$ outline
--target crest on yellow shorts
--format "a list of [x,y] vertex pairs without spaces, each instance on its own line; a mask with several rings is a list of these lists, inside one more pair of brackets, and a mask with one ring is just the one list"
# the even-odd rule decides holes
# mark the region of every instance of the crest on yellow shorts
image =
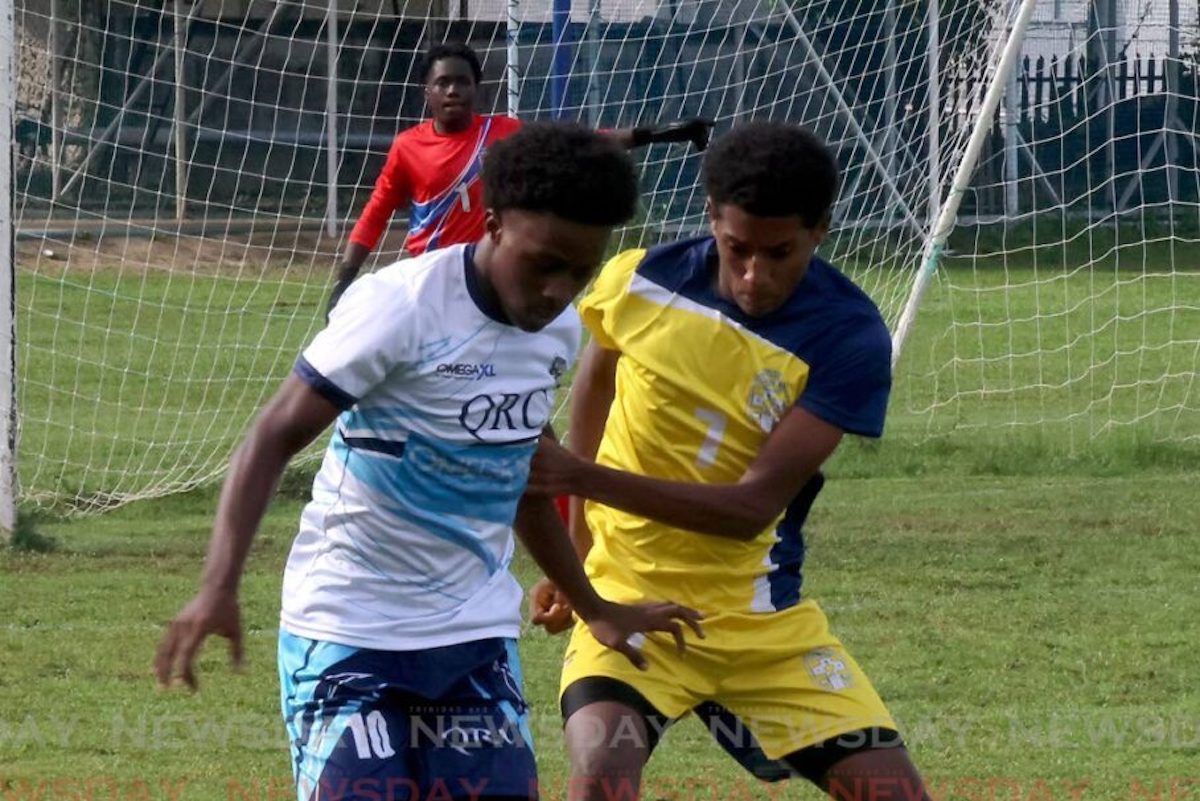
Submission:
[[819,648],[808,652],[804,658],[805,667],[818,685],[828,690],[837,691],[848,689],[852,687],[854,683],[852,674],[842,655],[837,650],[826,648]]

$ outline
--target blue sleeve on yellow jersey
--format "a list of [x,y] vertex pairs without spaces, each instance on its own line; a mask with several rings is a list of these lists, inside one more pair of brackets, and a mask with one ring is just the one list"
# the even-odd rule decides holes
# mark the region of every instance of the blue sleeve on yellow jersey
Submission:
[[849,433],[871,437],[881,437],[883,429],[891,383],[891,344],[887,329],[879,320],[857,320],[861,324],[837,339],[831,351],[815,362],[807,384],[797,403],[802,408]]
[[[800,389],[796,405],[847,432],[868,437],[881,437],[891,385],[891,343],[887,327],[872,300],[846,276],[820,258],[814,258],[800,287],[780,309],[760,317],[750,317],[714,290],[713,271],[717,269],[715,247],[711,236],[620,253],[606,264],[579,306],[580,315],[596,341],[605,348],[624,351],[630,346],[642,367],[681,385],[714,380],[714,375],[695,375],[695,363],[676,355],[687,349],[711,347],[715,340],[698,319],[718,320],[717,326],[743,332],[747,343],[763,342],[792,354],[805,367],[806,380],[796,376]],[[749,357],[740,361],[736,369],[761,371],[766,365]],[[720,376],[726,393],[730,375]],[[649,337],[650,329],[659,331],[662,336]]]

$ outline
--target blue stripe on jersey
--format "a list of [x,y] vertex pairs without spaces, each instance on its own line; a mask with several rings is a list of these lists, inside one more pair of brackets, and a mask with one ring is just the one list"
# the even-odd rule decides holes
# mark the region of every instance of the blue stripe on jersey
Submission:
[[[468,185],[479,177],[482,169],[482,155],[492,123],[491,119],[485,119],[471,156],[464,172],[439,195],[424,202],[412,202],[410,211],[409,234],[414,235],[421,233],[435,222],[441,228],[454,203],[459,201],[458,187]],[[430,239],[428,250],[436,249],[438,238],[436,234]]]
[[794,292],[781,308],[760,317],[747,316],[735,303],[718,295],[712,278],[717,268],[716,242],[710,236],[660,245],[650,249],[637,268],[638,274],[671,291],[720,312],[748,330],[809,363],[820,361],[807,351],[826,343],[830,332],[835,338],[867,321],[875,321],[879,313],[870,297],[835,268],[819,257],[814,256],[800,285],[806,290]]
[[409,235],[415,235],[421,232],[435,222],[440,225],[455,203],[460,200],[456,192],[425,203],[412,203],[409,231]]
[[815,255],[797,288],[778,310],[753,318],[716,292],[713,277],[718,267],[716,243],[711,236],[657,246],[649,250],[637,268],[637,274],[667,290],[713,310],[808,364],[812,371],[796,404],[849,433],[878,437],[882,433],[891,381],[891,339],[883,319],[870,297],[834,267]]
[[775,567],[767,577],[770,590],[770,601],[776,612],[798,604],[801,596],[802,570],[806,550],[803,534],[803,527],[813,503],[824,484],[824,476],[818,472],[804,486],[788,506],[784,516],[776,530],[779,539],[770,550],[769,561]]
[[[354,451],[362,463],[361,472],[353,470],[355,476],[386,496],[399,499],[428,511],[511,525],[528,479],[530,461],[537,446],[536,440],[504,445],[465,445],[434,439],[413,432],[406,441],[402,458],[368,459],[369,454]],[[334,445],[349,445],[340,433],[334,438]]]
[[363,437],[347,437],[343,435],[343,441],[352,449],[369,451],[395,457],[402,457],[406,448],[406,442]]
[[[373,490],[393,501],[379,504],[379,511],[400,519],[415,526],[421,531],[452,543],[468,551],[484,562],[490,575],[501,568],[496,559],[470,527],[440,510],[423,509],[411,501],[404,485],[404,478],[414,471],[401,469],[404,460],[351,449],[339,434],[335,434],[330,446],[349,472]],[[469,498],[460,498],[455,511],[461,513],[467,510]]]
[[404,457],[395,464],[398,494],[414,505],[430,511],[469,517],[510,526],[528,479],[530,461],[537,445],[536,441],[504,445],[464,445],[436,439],[413,433],[408,438]]
[[770,593],[770,604],[776,612],[796,605],[800,601],[802,582],[802,569],[805,551],[802,529],[791,520],[790,507],[788,512],[777,528],[775,533],[780,539],[770,548],[769,561],[774,567],[767,577]]
[[411,434],[405,443],[401,455],[391,455],[358,448],[337,432],[330,445],[352,475],[391,502],[383,505],[384,511],[414,524],[427,533],[457,544],[479,557],[492,573],[502,567],[464,520],[475,519],[511,526],[528,478],[529,464],[537,441],[513,445],[479,446],[460,445]]
[[323,375],[301,355],[294,366],[293,372],[327,400],[340,410],[345,411],[354,406],[358,399],[343,390]]
[[[430,594],[435,594],[462,603],[468,600],[467,596],[451,592],[448,588],[454,585],[449,581],[426,573],[426,568],[417,565],[407,556],[412,544],[404,542],[381,542],[365,527],[346,520],[344,525],[351,536],[345,558],[360,565],[391,584],[416,587]],[[402,571],[382,569],[371,557],[387,556],[402,567]],[[371,543],[376,552],[371,554],[359,543]]]

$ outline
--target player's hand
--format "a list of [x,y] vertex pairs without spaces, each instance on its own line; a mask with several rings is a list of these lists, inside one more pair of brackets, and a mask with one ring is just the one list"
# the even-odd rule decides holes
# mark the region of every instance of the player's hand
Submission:
[[559,634],[569,628],[574,621],[573,610],[569,601],[549,578],[541,578],[531,589],[529,595],[529,605],[530,619],[533,624],[541,626],[551,635]]
[[701,622],[703,615],[695,610],[670,602],[665,602],[629,605],[605,601],[600,610],[585,621],[591,632],[598,642],[623,654],[640,670],[648,670],[648,663],[641,650],[647,632],[668,632],[673,636],[679,653],[684,653],[686,646],[681,621],[694,631],[699,638],[705,638]]
[[686,139],[690,142],[697,152],[703,152],[708,146],[714,122],[706,119],[696,118],[675,123],[670,128],[677,128]]
[[195,670],[195,661],[201,645],[208,635],[215,634],[229,639],[231,658],[234,668],[240,671],[243,661],[243,644],[238,601],[235,594],[202,590],[180,612],[170,624],[159,645],[155,659],[155,673],[160,686],[167,689],[176,677],[194,691],[198,686]]
[[574,484],[581,469],[588,464],[548,436],[542,436],[531,463],[531,469],[526,491],[532,495],[555,496],[576,494]]

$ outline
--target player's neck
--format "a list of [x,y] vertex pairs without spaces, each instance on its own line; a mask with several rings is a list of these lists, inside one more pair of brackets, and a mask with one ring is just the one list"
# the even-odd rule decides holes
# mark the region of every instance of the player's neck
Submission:
[[715,295],[730,303],[735,303],[733,292],[724,279],[723,272],[720,268],[719,256],[714,245],[708,252],[705,262],[706,271],[710,277],[710,288]]
[[459,123],[453,122],[449,123],[433,118],[433,127],[435,132],[440,135],[452,135],[462,133],[470,129],[475,121],[476,115],[472,114],[463,122]]

